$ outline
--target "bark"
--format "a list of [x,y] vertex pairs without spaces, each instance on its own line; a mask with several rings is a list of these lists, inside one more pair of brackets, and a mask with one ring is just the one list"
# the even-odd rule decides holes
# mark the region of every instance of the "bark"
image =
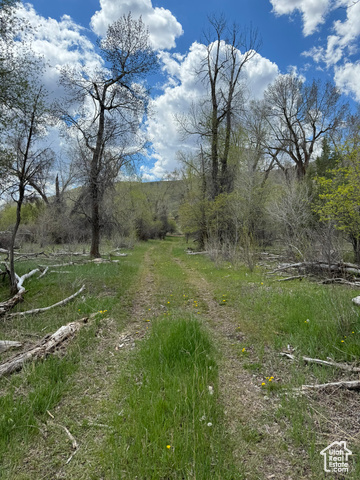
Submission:
[[92,236],[91,241],[90,256],[94,258],[100,258],[100,204],[101,198],[99,184],[100,164],[103,153],[103,147],[105,123],[105,108],[104,103],[106,96],[106,88],[105,86],[102,95],[98,94],[98,100],[100,104],[99,120],[96,145],[94,150],[91,164],[90,181],[91,211],[91,224]]
[[23,368],[24,364],[30,361],[44,358],[51,353],[66,340],[74,335],[89,319],[85,318],[78,322],[73,322],[59,328],[54,334],[45,336],[41,341],[29,350],[18,355],[0,365],[0,377],[10,374]]
[[10,282],[11,294],[14,295],[17,293],[17,283],[15,275],[15,271],[14,260],[15,256],[14,252],[16,237],[21,221],[21,210],[25,194],[25,190],[24,186],[21,181],[19,188],[19,197],[17,203],[16,216],[16,220],[12,234],[11,239],[9,251],[10,271]]
[[299,389],[295,389],[298,390],[303,391],[303,392],[311,390],[331,390],[335,388],[340,388],[352,390],[359,390],[360,388],[360,381],[356,380],[357,381],[346,381],[334,382],[322,384],[318,384],[302,385]]
[[12,348],[17,348],[22,346],[22,343],[17,341],[0,340],[0,353],[1,353],[8,350]]

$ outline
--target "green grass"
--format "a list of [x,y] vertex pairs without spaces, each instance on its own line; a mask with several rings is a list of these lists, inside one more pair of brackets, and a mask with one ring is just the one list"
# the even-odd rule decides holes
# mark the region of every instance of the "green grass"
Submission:
[[355,361],[360,359],[360,309],[352,304],[351,299],[360,293],[358,290],[340,286],[322,285],[310,281],[278,283],[276,279],[267,277],[264,270],[258,266],[253,273],[243,266],[235,269],[228,263],[224,263],[221,268],[215,268],[210,260],[201,256],[197,257],[190,257],[184,254],[183,248],[179,246],[173,251],[177,256],[203,274],[214,287],[214,299],[223,304],[224,308],[230,307],[238,311],[239,328],[246,333],[248,339],[260,355],[263,347],[271,347],[279,351],[286,348],[289,344],[296,349],[299,354],[323,358],[330,357],[338,361]]
[[[326,401],[329,394],[320,394],[313,399],[291,395],[292,389],[304,384],[329,382],[344,378],[344,373],[336,369],[314,365],[307,365],[300,361],[292,362],[279,356],[279,352],[292,348],[295,354],[325,359],[329,357],[336,361],[359,364],[360,354],[360,309],[352,304],[351,299],[359,294],[358,290],[342,286],[322,285],[312,281],[277,282],[276,277],[268,277],[263,267],[256,267],[252,272],[244,266],[236,267],[227,262],[216,266],[205,256],[189,256],[184,253],[185,245],[180,244],[173,249],[174,255],[200,276],[205,278],[213,290],[213,299],[227,312],[233,323],[234,351],[243,362],[243,367],[253,375],[253,380],[261,389],[264,395],[278,404],[274,411],[270,406],[259,420],[259,427],[273,421],[274,415],[281,427],[284,443],[294,456],[299,455],[299,461],[294,460],[294,478],[325,478],[319,451],[331,442],[343,437],[348,439],[348,445],[354,454],[349,478],[356,479],[360,476],[359,463],[355,461],[360,451],[359,442],[356,438],[357,430],[351,419],[351,413],[356,406],[356,393],[348,394],[345,390],[333,393],[331,402]],[[347,374],[348,380],[357,379],[355,375]],[[349,413],[348,418],[344,409]],[[269,382],[271,376],[275,377]]]
[[[322,383],[352,376],[331,368],[289,361],[278,355],[290,345],[298,355],[358,363],[360,355],[360,310],[350,301],[358,292],[343,286],[320,285],[312,281],[278,282],[259,266],[250,271],[244,266],[235,267],[227,262],[215,265],[206,256],[189,256],[185,254],[186,244],[179,238],[168,238],[164,242],[154,241],[139,245],[118,264],[86,265],[64,268],[69,274],[51,273],[39,280],[36,275],[27,281],[25,302],[15,308],[21,310],[50,305],[73,293],[83,284],[87,285],[85,293],[66,306],[40,315],[0,320],[0,338],[24,341],[35,340],[69,322],[102,311],[66,346],[66,350],[37,363],[28,365],[22,372],[0,380],[0,477],[9,480],[38,480],[47,472],[49,478],[67,478],[77,480],[96,480],[137,479],[146,480],[267,478],[262,470],[276,447],[290,465],[293,478],[325,479],[320,451],[333,441],[346,440],[356,459],[360,453],[356,424],[351,416],[356,410],[356,393],[340,391],[330,394],[312,394],[306,397],[291,395],[292,389],[306,383]],[[231,419],[224,413],[226,392],[219,392],[225,357],[236,357],[243,368],[242,381],[253,385],[252,398],[265,402],[262,409],[239,405]],[[116,349],[118,335],[132,323],[146,334],[144,340],[138,341],[134,350]],[[63,432],[47,424],[48,410],[55,414],[57,423],[67,426],[80,444],[79,451],[69,465],[63,466],[69,455],[69,442]],[[218,338],[210,335],[224,313],[228,321],[225,329]],[[17,270],[20,275],[37,266],[37,261],[19,263]],[[147,268],[152,275],[149,292],[139,280]],[[346,478],[360,478],[359,463],[352,460],[352,470]],[[31,462],[31,469],[21,464],[25,457],[28,463],[33,451],[41,456]],[[8,296],[6,284],[0,287],[0,300]],[[204,287],[200,279],[206,280],[209,289],[202,299]],[[213,344],[224,334],[226,343]],[[141,307],[133,311],[138,295]],[[143,262],[145,252],[149,261]],[[52,263],[42,259],[39,263]]]
[[108,439],[108,449],[102,454],[107,479],[127,479],[140,478],[144,480],[174,479],[228,479],[243,478],[235,468],[227,442],[223,419],[222,409],[218,402],[218,378],[216,353],[207,333],[196,318],[189,316],[186,318],[158,319],[153,324],[149,338],[141,344],[139,349],[132,357],[130,370],[127,375],[121,376],[117,387],[118,395],[118,408],[111,421],[113,432]]
[[[131,302],[129,290],[137,275],[145,252],[149,246],[141,245],[118,264],[86,264],[77,266],[63,267],[69,274],[49,273],[40,279],[37,274],[27,280],[25,286],[27,290],[24,302],[16,306],[15,311],[21,311],[50,305],[74,293],[84,283],[86,287],[85,293],[68,304],[38,315],[0,319],[0,338],[35,343],[46,334],[55,332],[59,327],[93,313],[107,310],[107,313],[99,313],[60,351],[42,361],[27,364],[21,372],[0,379],[0,479],[17,478],[24,453],[32,443],[37,443],[36,436],[43,435],[45,422],[50,419],[46,411],[54,411],[63,398],[74,390],[77,375],[87,368],[88,357],[99,342],[98,332],[106,327],[104,317],[115,317],[120,330],[126,321]],[[36,261],[19,263],[16,267],[17,274],[21,275],[37,267]],[[5,281],[1,286],[0,295],[2,299],[9,296],[8,286]],[[38,263],[47,264],[64,263],[68,260],[62,257],[61,261],[42,259]],[[1,362],[15,353],[7,352],[2,355]]]

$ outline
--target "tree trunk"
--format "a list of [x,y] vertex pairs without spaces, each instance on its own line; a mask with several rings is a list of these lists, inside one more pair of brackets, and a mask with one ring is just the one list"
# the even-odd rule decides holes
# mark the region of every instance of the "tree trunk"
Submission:
[[99,186],[99,182],[100,166],[103,153],[103,142],[105,123],[105,118],[104,97],[106,93],[105,89],[102,94],[102,98],[99,97],[100,107],[99,120],[96,145],[91,163],[90,182],[91,210],[91,228],[92,234],[91,243],[90,256],[94,258],[100,258],[100,202],[101,198]]
[[17,203],[16,218],[16,222],[12,233],[9,251],[10,261],[10,274],[11,294],[14,295],[18,292],[17,282],[15,273],[14,262],[14,252],[16,237],[21,220],[21,212],[22,204],[24,199],[25,189],[22,183],[19,186],[19,197]]
[[100,225],[99,202],[99,196],[98,187],[95,182],[91,187],[91,203],[92,201],[91,210],[92,208],[91,215],[91,232],[92,230],[91,243],[90,256],[94,258],[101,258],[99,247],[100,247]]
[[354,260],[356,264],[360,264],[360,238],[356,237],[351,237],[351,241],[353,246],[354,256]]

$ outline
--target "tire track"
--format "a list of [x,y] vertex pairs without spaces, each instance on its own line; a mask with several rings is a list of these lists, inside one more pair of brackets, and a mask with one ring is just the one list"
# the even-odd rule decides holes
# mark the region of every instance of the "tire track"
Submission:
[[[241,360],[233,347],[234,341],[234,331],[239,322],[239,313],[228,305],[225,309],[214,300],[213,289],[207,280],[201,276],[197,270],[188,266],[178,258],[172,258],[186,274],[187,281],[196,291],[208,308],[208,312],[201,315],[207,320],[207,325],[215,342],[222,354],[219,369],[219,377],[220,399],[223,405],[230,434],[235,441],[234,457],[241,463],[245,464],[246,479],[262,479],[291,480],[294,472],[285,452],[281,453],[275,451],[276,441],[283,442],[282,432],[274,417],[271,413],[274,409],[273,400],[264,395],[261,388],[255,384],[253,376],[243,368]],[[256,448],[250,449],[246,437],[258,437]],[[266,419],[263,412],[267,412]],[[244,337],[238,334],[243,341]]]

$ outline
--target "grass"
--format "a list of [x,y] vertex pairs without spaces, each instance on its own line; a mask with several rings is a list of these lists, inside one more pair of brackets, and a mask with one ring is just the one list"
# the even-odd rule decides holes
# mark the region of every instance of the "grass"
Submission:
[[[317,365],[307,365],[301,362],[292,363],[280,357],[279,353],[290,348],[295,354],[325,359],[329,357],[338,362],[360,363],[360,311],[350,300],[358,294],[356,290],[341,286],[321,285],[308,280],[280,283],[274,278],[269,278],[263,268],[257,266],[252,273],[244,265],[237,268],[225,261],[217,268],[204,256],[193,257],[184,254],[184,245],[174,247],[174,254],[200,277],[204,277],[211,286],[214,300],[225,309],[233,326],[232,338],[234,339],[233,350],[242,361],[244,367],[253,377],[254,383],[261,387],[264,397],[270,398],[268,408],[258,420],[260,430],[275,417],[281,428],[284,446],[291,451],[294,458],[298,454],[302,461],[293,461],[294,478],[324,478],[323,464],[319,452],[334,440],[347,439],[349,447],[354,453],[351,471],[347,478],[357,479],[360,475],[360,467],[356,459],[360,452],[357,423],[353,421],[353,413],[357,408],[357,394],[341,391],[304,397],[291,395],[292,389],[304,384],[329,382],[344,378],[344,374],[338,370]],[[348,379],[357,379],[349,374]]]
[[[48,333],[52,333],[61,326],[99,311],[94,320],[87,324],[63,350],[43,361],[27,364],[21,372],[10,377],[0,379],[0,479],[21,478],[21,465],[24,453],[44,432],[44,426],[49,417],[47,412],[56,408],[65,396],[74,391],[76,383],[89,363],[89,359],[99,342],[99,333],[104,327],[104,318],[110,315],[117,317],[118,327],[122,328],[125,321],[129,302],[128,291],[138,272],[146,247],[141,245],[131,256],[123,259],[120,264],[104,264],[100,266],[89,264],[62,268],[70,273],[49,273],[40,279],[35,275],[26,282],[26,290],[25,301],[17,306],[15,311],[51,305],[75,292],[82,283],[86,285],[86,293],[65,306],[37,315],[0,320],[0,338],[34,343]],[[16,268],[19,275],[37,267],[36,262],[20,262]],[[7,298],[8,288],[4,282],[0,291],[1,298]],[[8,352],[2,355],[2,361],[14,353]],[[56,263],[53,259],[47,261],[42,259],[41,263]],[[67,258],[61,259],[66,264]]]
[[145,480],[197,478],[198,479],[219,479],[242,478],[234,468],[230,449],[226,449],[226,439],[221,406],[218,402],[218,378],[216,356],[213,345],[207,333],[197,320],[189,316],[185,318],[159,319],[153,322],[151,333],[148,339],[142,343],[131,359],[131,368],[126,376],[121,376],[116,390],[118,395],[116,412],[110,421],[114,432],[108,437],[108,449],[102,454],[106,473],[105,478],[114,479],[128,479],[137,478]]
[[[0,477],[9,480],[38,480],[42,478],[65,478],[77,480],[156,479],[263,479],[275,474],[280,478],[326,479],[320,451],[333,441],[346,440],[353,453],[349,480],[360,478],[357,402],[357,393],[340,390],[329,394],[291,395],[292,389],[307,383],[320,383],[353,377],[336,369],[290,361],[278,355],[289,346],[296,356],[302,355],[358,364],[360,355],[360,311],[350,301],[358,292],[343,286],[320,285],[306,280],[280,283],[259,266],[250,271],[244,266],[235,267],[226,261],[215,266],[207,257],[185,255],[186,244],[179,238],[168,238],[164,242],[154,241],[139,245],[118,264],[86,265],[64,268],[68,273],[51,273],[38,280],[36,275],[27,281],[25,302],[15,308],[22,310],[52,304],[73,293],[83,284],[87,285],[85,294],[64,307],[39,315],[0,321],[0,338],[24,341],[33,341],[69,322],[98,311],[95,320],[81,330],[64,351],[35,364],[29,364],[22,372],[0,380]],[[66,426],[80,443],[79,451],[68,465],[69,440],[52,425],[47,410],[55,415],[55,421]],[[135,349],[115,349],[123,329],[130,330]],[[20,262],[17,273],[22,274],[37,266],[35,262]],[[0,287],[0,298],[7,298],[7,287]],[[233,364],[238,371],[225,371]],[[232,384],[223,379],[232,374]],[[246,397],[235,397],[243,389]]]

